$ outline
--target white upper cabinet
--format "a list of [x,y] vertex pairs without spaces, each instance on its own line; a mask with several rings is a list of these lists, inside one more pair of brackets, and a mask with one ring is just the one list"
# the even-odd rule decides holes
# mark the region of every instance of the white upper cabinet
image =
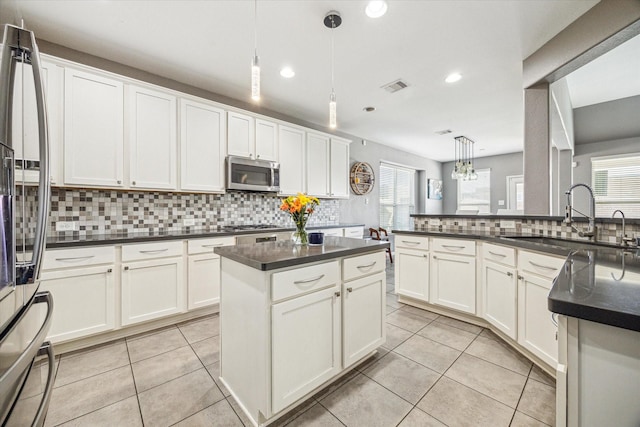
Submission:
[[329,177],[328,173],[329,167],[329,139],[327,136],[311,133],[307,133],[306,144],[306,155],[307,165],[306,169],[307,183],[307,193],[314,196],[325,197],[329,196]]
[[336,138],[331,138],[330,149],[330,193],[331,197],[340,198],[349,198],[349,141]]
[[279,126],[279,139],[280,175],[280,193],[286,195],[304,191],[305,186],[304,173],[305,169],[304,140],[305,135],[303,131],[298,129],[283,126]]
[[64,108],[64,184],[115,187],[123,187],[123,149],[124,145],[123,130],[123,84],[119,81],[66,67],[65,71]]
[[254,118],[248,115],[232,112],[227,112],[228,123],[227,146],[228,155],[230,155],[253,158],[255,149],[255,127]]
[[130,188],[165,189],[177,189],[177,169],[176,98],[168,94],[132,85],[128,87],[129,97],[128,113],[130,177]]
[[226,130],[225,123],[225,114],[224,110],[190,100],[180,99],[180,127],[181,167],[181,181],[180,186],[181,190],[221,192],[225,189],[224,177],[225,139]]
[[[30,66],[24,69],[22,63],[17,63],[16,67],[11,130],[12,130],[12,146],[15,152],[16,159],[39,161],[39,137],[35,89],[32,71]],[[61,134],[62,87],[63,69],[54,64],[41,60],[42,70],[42,80],[44,88],[49,132],[50,178],[53,185],[59,183],[59,158]],[[16,170],[16,178],[17,182],[37,183],[39,176],[38,170]],[[26,79],[23,83],[23,74]]]
[[255,119],[255,158],[263,160],[278,161],[277,124],[263,119]]

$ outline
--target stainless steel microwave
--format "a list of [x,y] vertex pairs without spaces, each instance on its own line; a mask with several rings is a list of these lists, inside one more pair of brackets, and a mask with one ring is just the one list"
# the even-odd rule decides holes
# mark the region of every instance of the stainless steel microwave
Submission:
[[230,190],[238,190],[264,192],[278,192],[280,189],[280,180],[279,163],[270,161],[260,160],[228,155],[226,165],[226,188]]

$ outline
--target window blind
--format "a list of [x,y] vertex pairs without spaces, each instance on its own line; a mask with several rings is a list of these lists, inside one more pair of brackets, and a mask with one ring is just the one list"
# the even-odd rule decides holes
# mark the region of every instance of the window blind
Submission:
[[627,218],[640,218],[640,153],[621,156],[613,156],[592,158],[592,183],[596,204],[596,217],[610,217],[616,209],[622,210]]
[[380,183],[380,226],[388,230],[409,227],[413,224],[409,215],[414,212],[415,202],[415,193],[414,189],[415,177],[415,170],[382,163],[380,167],[379,181]]
[[490,196],[491,192],[490,177],[490,169],[475,170],[479,179],[471,181],[458,180],[458,210],[478,209],[480,213],[490,213]]

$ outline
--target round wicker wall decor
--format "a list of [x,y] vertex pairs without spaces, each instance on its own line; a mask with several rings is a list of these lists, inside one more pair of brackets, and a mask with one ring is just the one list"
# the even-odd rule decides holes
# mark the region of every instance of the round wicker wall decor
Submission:
[[372,166],[365,162],[357,162],[351,167],[350,174],[350,185],[353,192],[358,195],[364,195],[370,193],[374,187],[375,179],[375,175]]

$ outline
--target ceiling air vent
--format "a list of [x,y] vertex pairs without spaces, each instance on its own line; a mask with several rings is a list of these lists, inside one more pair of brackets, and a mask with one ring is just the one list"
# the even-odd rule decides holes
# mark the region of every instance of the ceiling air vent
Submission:
[[398,80],[382,86],[382,88],[390,93],[394,93],[405,88],[409,86],[408,83],[405,82],[400,79],[398,79]]
[[452,130],[448,129],[444,130],[436,131],[435,134],[440,135],[444,135],[452,133]]

